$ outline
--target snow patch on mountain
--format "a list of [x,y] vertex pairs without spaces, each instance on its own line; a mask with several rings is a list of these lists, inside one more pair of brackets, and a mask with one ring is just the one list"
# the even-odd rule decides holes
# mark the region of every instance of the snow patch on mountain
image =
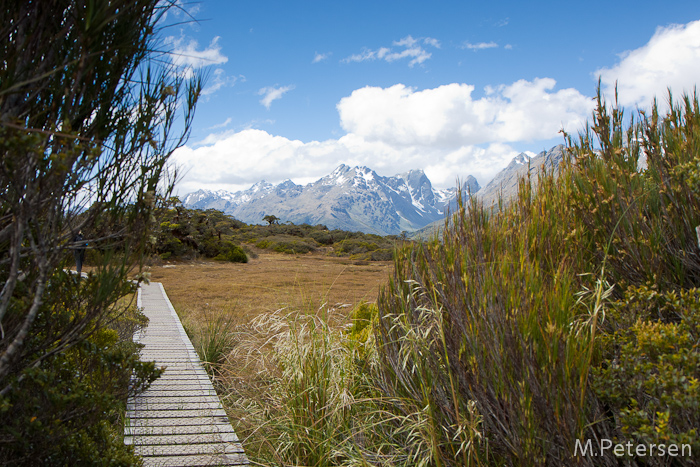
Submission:
[[[417,230],[432,222],[442,218],[449,206],[455,203],[457,189],[439,190],[434,188],[422,170],[414,170],[391,177],[381,176],[368,167],[352,167],[342,164],[329,174],[316,181],[305,186],[297,185],[291,180],[286,180],[277,185],[262,181],[243,191],[232,193],[221,190],[200,190],[185,196],[182,203],[187,207],[201,209],[219,209],[247,223],[262,223],[264,215],[274,215],[283,220],[297,223],[324,224],[331,228],[360,231],[385,235]],[[474,193],[480,188],[475,178],[470,176],[464,186],[465,198],[468,191]]]

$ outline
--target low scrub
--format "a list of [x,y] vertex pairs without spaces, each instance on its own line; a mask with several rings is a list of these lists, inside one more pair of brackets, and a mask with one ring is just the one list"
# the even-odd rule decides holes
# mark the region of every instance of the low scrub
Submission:
[[185,209],[176,198],[171,198],[158,213],[159,222],[154,235],[153,253],[164,260],[183,259],[202,257],[235,262],[246,262],[253,252],[242,249],[239,245],[252,245],[259,249],[288,254],[304,254],[321,250],[327,253],[359,260],[378,261],[391,261],[393,248],[397,241],[397,237],[382,237],[377,235],[329,229],[322,225],[313,226],[306,224],[297,225],[293,224],[247,225],[222,212],[211,209],[205,211]]
[[255,245],[257,248],[275,251],[280,253],[297,254],[303,254],[315,251],[318,245],[316,243],[313,239],[300,238],[288,235],[273,235],[258,241]]
[[[139,361],[138,346],[131,340],[135,331],[146,325],[148,320],[127,298],[115,304],[100,323],[85,322],[83,326],[94,329],[87,338],[62,351],[46,355],[27,355],[37,363],[8,379],[0,397],[0,465],[140,465],[141,461],[123,441],[124,413],[128,397],[142,391],[162,373],[154,364]],[[41,341],[58,341],[67,339],[62,331],[67,323],[85,320],[90,298],[101,293],[99,280],[91,275],[85,280],[59,270],[51,279],[45,305],[41,309],[29,344],[38,348]]]

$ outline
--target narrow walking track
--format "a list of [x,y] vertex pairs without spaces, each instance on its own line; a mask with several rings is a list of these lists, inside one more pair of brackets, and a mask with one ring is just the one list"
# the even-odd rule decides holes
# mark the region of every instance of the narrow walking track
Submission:
[[167,367],[163,375],[144,393],[128,401],[125,432],[125,443],[134,445],[137,454],[143,456],[145,466],[238,466],[250,464],[214,389],[160,282],[139,287],[138,304],[150,320],[148,326],[134,336],[134,341],[145,345],[140,354],[143,361],[155,361],[157,365]]

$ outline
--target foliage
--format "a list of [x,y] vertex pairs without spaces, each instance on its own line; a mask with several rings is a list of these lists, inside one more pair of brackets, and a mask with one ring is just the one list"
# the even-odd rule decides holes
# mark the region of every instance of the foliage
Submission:
[[215,317],[207,316],[205,320],[206,324],[200,327],[193,327],[189,322],[185,323],[185,328],[207,372],[212,376],[216,376],[219,366],[224,362],[227,355],[232,349],[234,345],[233,332],[233,324],[223,315],[219,315]]
[[268,222],[269,225],[278,224],[280,219],[277,217],[273,215],[267,215],[263,217],[264,222],[265,221]]
[[266,249],[282,253],[295,254],[304,254],[316,250],[316,243],[312,240],[308,240],[301,238],[285,235],[275,235],[266,237],[258,241],[255,246],[262,249]]
[[280,224],[276,221],[265,225],[247,225],[226,214],[213,209],[203,211],[184,208],[177,198],[170,198],[157,213],[157,226],[154,233],[156,239],[154,252],[163,259],[192,258],[199,256],[237,262],[247,262],[247,257],[254,253],[249,246],[259,249],[289,254],[304,254],[330,248],[333,254],[359,260],[386,261],[391,260],[394,246],[399,239],[392,237],[382,237],[377,235],[329,229],[322,225],[313,226],[305,224]]
[[[157,375],[153,367],[136,362],[136,349],[119,342],[117,332],[105,328],[126,311],[119,299],[134,292],[130,272],[140,265],[149,242],[148,232],[157,200],[166,196],[173,186],[166,178],[166,163],[171,153],[185,142],[202,82],[198,77],[187,81],[159,60],[157,26],[173,3],[150,0],[96,2],[84,0],[53,0],[37,2],[8,2],[0,11],[2,67],[0,71],[0,278],[0,459],[9,464],[34,463],[60,465],[96,464],[101,461],[128,464],[134,460],[130,450],[122,444],[118,420],[132,372],[136,371],[137,383],[131,390],[140,390]],[[90,255],[94,266],[86,279],[64,272],[71,266],[74,234],[82,229],[89,246],[100,251]],[[180,135],[174,133],[179,111],[184,119]],[[128,324],[123,325],[120,332],[128,334]]]
[[570,324],[577,313],[576,298],[571,292],[575,276],[566,258],[556,256],[569,250],[563,247],[564,236],[559,232],[566,207],[554,194],[556,187],[552,180],[542,179],[538,187],[545,196],[529,198],[528,186],[521,186],[520,196],[530,202],[521,202],[491,218],[474,200],[455,215],[454,228],[445,232],[442,243],[434,242],[406,248],[397,254],[394,278],[379,298],[379,334],[377,338],[383,373],[380,383],[383,392],[427,407],[430,419],[425,438],[431,445],[432,465],[513,464],[522,465],[567,464],[577,438],[586,424],[580,417],[580,394],[586,394],[581,382],[581,369],[586,365],[585,340],[572,335]]
[[[134,332],[147,324],[147,318],[132,305],[122,304],[112,309],[107,317],[107,322],[86,339],[67,350],[49,356],[12,379],[8,390],[0,400],[0,418],[4,421],[0,441],[0,465],[140,465],[140,460],[134,454],[132,449],[124,445],[120,427],[127,397],[143,390],[162,373],[150,362],[140,362],[137,345],[130,340]],[[39,314],[37,327],[44,331],[32,336],[26,347],[33,348],[40,347],[35,341],[41,341],[65,328],[65,322],[83,317],[90,295],[96,292],[97,280],[92,277],[75,286],[80,287],[78,304],[70,307],[65,304],[43,307]],[[73,277],[61,272],[65,276],[75,281]],[[59,287],[66,284],[56,281]],[[50,289],[49,294],[58,292]]]
[[[655,109],[624,124],[622,109],[607,105],[599,95],[593,122],[577,139],[569,138],[565,160],[557,173],[541,173],[536,180],[521,180],[516,201],[487,210],[474,198],[463,204],[446,224],[441,240],[400,244],[394,255],[395,272],[376,303],[357,306],[343,331],[329,326],[323,314],[309,312],[296,316],[265,315],[231,332],[234,343],[219,376],[230,392],[230,410],[243,416],[237,429],[245,436],[251,457],[266,465],[325,465],[442,466],[493,465],[542,466],[693,465],[692,457],[576,455],[576,444],[602,440],[631,445],[686,445],[700,450],[697,428],[700,424],[700,293],[698,289],[700,263],[695,226],[700,224],[698,205],[700,173],[700,115],[697,97],[685,98],[662,118]],[[306,237],[305,228],[343,252],[381,250],[372,237],[350,235],[336,240],[336,233],[303,226],[275,226],[268,232],[245,226],[236,233],[255,242],[278,237]]]
[[[244,439],[247,456],[263,465],[308,465],[319,466],[371,464],[389,456],[376,456],[383,438],[372,435],[374,430],[383,430],[385,416],[392,417],[390,413],[379,409],[365,375],[356,364],[357,350],[344,333],[329,326],[330,310],[323,309],[307,314],[283,314],[282,310],[258,316],[248,324],[238,327],[232,334],[235,344],[226,364],[220,367],[220,382],[227,392],[226,400],[237,421],[236,430]],[[399,449],[405,457],[414,444]],[[366,462],[357,461],[366,455]]]
[[[661,119],[654,105],[650,116],[643,115],[639,124],[623,129],[621,111],[613,111],[611,117],[600,111],[595,115],[595,132],[602,141],[600,155],[597,162],[584,150],[576,153],[582,177],[574,179],[580,189],[573,198],[577,213],[587,226],[596,223],[595,228],[583,230],[582,238],[585,245],[595,245],[594,255],[604,258],[610,270],[609,280],[619,283],[602,328],[600,365],[594,369],[593,387],[598,397],[609,406],[619,438],[640,443],[688,444],[697,450],[700,446],[697,430],[700,415],[698,404],[698,382],[700,378],[700,349],[697,344],[699,316],[697,287],[700,281],[700,261],[695,226],[700,223],[698,177],[700,170],[700,115],[697,96],[686,96]],[[584,135],[577,147],[590,147],[591,135]],[[633,170],[643,157],[646,169],[639,174]],[[604,222],[604,216],[616,215],[616,223]]]
[[350,313],[351,325],[348,330],[348,333],[352,338],[362,342],[366,341],[371,336],[372,325],[376,320],[378,311],[376,304],[368,303],[363,301]]
[[189,258],[198,255],[222,261],[239,262],[248,262],[248,256],[240,247],[231,241],[231,236],[234,231],[241,228],[244,224],[221,212],[212,209],[204,211],[184,209],[181,205],[179,199],[173,197],[168,200],[164,207],[157,212],[158,226],[154,232],[156,239],[154,250],[162,259]]
[[[694,226],[698,224],[698,188],[693,185],[700,161],[698,100],[686,98],[665,117],[640,115],[641,122],[623,125],[622,111],[615,106],[609,110],[600,95],[592,126],[576,142],[569,138],[569,158],[558,174],[542,174],[535,189],[528,180],[522,181],[517,201],[490,214],[474,201],[461,207],[445,230],[443,240],[406,247],[397,254],[395,276],[379,299],[379,353],[382,365],[381,392],[394,397],[417,401],[428,408],[432,423],[425,440],[432,445],[432,465],[506,464],[511,465],[618,465],[616,456],[573,458],[576,440],[605,439],[637,443],[686,443],[697,448],[698,405],[697,287],[700,271]],[[475,427],[463,418],[472,402],[482,421]],[[665,459],[634,459],[629,462],[655,466]],[[646,170],[638,171],[640,155],[646,155]],[[690,465],[693,460],[677,458],[678,465]]]
[[[392,244],[387,245],[387,241],[373,234],[369,234],[363,238],[347,238],[342,240],[335,245],[335,251],[338,256],[349,256],[354,259],[382,261],[390,261],[392,257],[394,245]],[[376,242],[374,237],[378,237]]]
[[245,263],[248,261],[247,255],[245,253],[242,248],[230,242],[224,242],[220,247],[221,253],[214,257],[215,260],[232,262]]

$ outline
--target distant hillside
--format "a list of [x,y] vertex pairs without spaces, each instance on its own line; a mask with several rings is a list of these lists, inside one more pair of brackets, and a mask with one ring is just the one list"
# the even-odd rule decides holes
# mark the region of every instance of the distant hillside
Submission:
[[526,153],[521,153],[512,160],[509,165],[500,172],[483,188],[479,192],[476,197],[484,206],[488,207],[498,203],[499,196],[502,196],[504,202],[509,202],[517,195],[518,185],[518,180],[527,176],[529,170],[531,180],[535,185],[537,181],[537,174],[544,168],[549,171],[553,168],[556,169],[562,161],[564,152],[564,145],[558,145],[547,151],[542,151],[537,156],[530,158]]
[[218,210],[186,209],[174,199],[156,212],[157,226],[152,233],[155,239],[152,251],[154,258],[158,257],[163,260],[185,260],[199,258],[210,258],[215,260],[233,262],[247,262],[249,257],[255,258],[260,250],[300,255],[314,252],[323,255],[347,257],[356,260],[377,261],[390,261],[396,245],[406,240],[400,236],[382,236],[354,231],[350,232],[317,225],[278,223],[271,217],[269,225],[248,225]]
[[[436,190],[422,170],[414,170],[391,177],[383,177],[367,167],[350,167],[342,164],[330,174],[306,186],[297,185],[290,180],[274,185],[263,181],[244,191],[233,193],[221,190],[216,191],[202,190],[186,195],[182,200],[185,207],[199,209],[218,209],[244,222],[252,224],[262,223],[265,215],[273,215],[285,222],[314,225],[323,224],[329,228],[385,235],[398,235],[405,231],[412,232],[444,217],[449,206],[454,206],[457,189]],[[474,176],[468,176],[463,186],[464,193],[477,193],[480,187]]]
[[[522,153],[517,156],[484,187],[473,196],[486,207],[497,206],[500,196],[506,204],[517,196],[518,181],[529,173],[534,186],[537,182],[537,175],[544,167],[548,171],[558,168],[563,158],[564,150],[564,145],[558,145],[547,151],[543,151],[531,158],[527,153]],[[444,217],[411,234],[411,237],[429,238],[435,234],[436,230],[444,228]]]

